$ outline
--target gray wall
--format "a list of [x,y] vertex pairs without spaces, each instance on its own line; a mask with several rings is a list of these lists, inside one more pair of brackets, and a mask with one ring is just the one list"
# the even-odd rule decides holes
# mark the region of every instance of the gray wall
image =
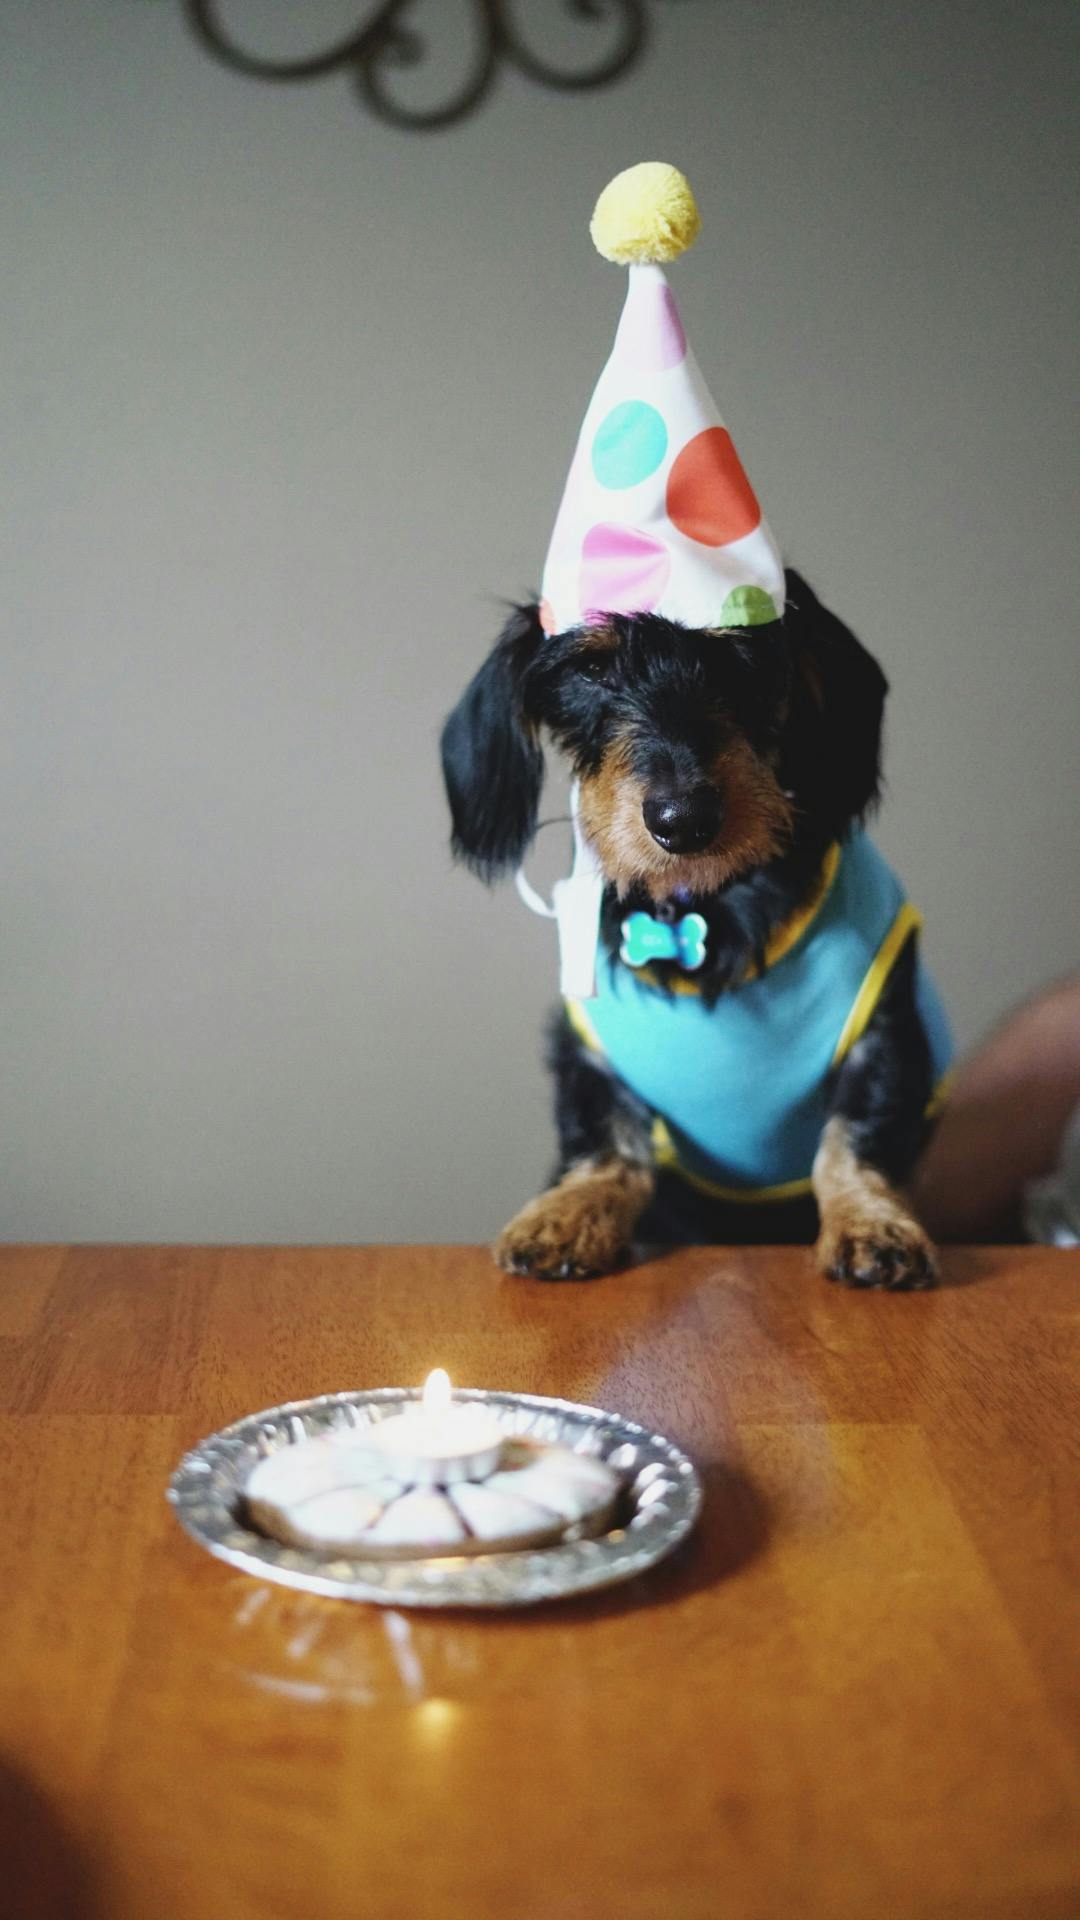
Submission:
[[[1075,254],[1076,10],[1060,4],[656,3],[654,51],[631,80],[606,94],[555,97],[508,76],[479,118],[433,138],[395,133],[361,111],[344,80],[277,89],[243,82],[197,52],[171,0],[11,1],[3,8],[3,592],[5,652],[3,1226],[7,1238],[473,1239],[489,1235],[540,1180],[550,1149],[537,1026],[555,985],[552,931],[450,867],[434,749],[439,721],[495,631],[498,597],[535,583],[579,417],[613,333],[623,280],[591,252],[585,221],[607,176],[642,156],[674,159],[697,185],[707,233],[676,279],[690,334],[785,548],[882,657],[894,682],[882,841],[927,913],[929,949],[965,1041],[1025,990],[1077,961]],[[315,43],[358,18],[360,0],[306,7]],[[236,23],[285,32],[268,0],[233,0]],[[557,41],[555,3],[520,7]],[[462,9],[418,6],[448,32]]]

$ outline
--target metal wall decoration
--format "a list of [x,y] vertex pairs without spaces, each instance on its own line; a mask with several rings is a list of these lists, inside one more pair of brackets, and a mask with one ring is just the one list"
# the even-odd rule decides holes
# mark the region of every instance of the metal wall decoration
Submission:
[[426,0],[386,0],[368,9],[367,17],[355,30],[329,47],[308,57],[279,60],[263,57],[234,38],[224,20],[225,0],[183,0],[189,23],[202,45],[222,63],[249,77],[280,83],[318,79],[340,70],[349,73],[365,104],[382,119],[400,128],[427,130],[442,128],[465,119],[486,98],[502,67],[512,67],[542,86],[565,91],[583,91],[611,84],[636,64],[646,46],[648,0],[559,0],[564,13],[605,30],[604,46],[594,58],[572,69],[551,65],[531,48],[511,0],[470,0],[473,47],[469,71],[448,99],[427,108],[406,106],[393,96],[392,77],[396,70],[423,65],[427,52],[422,32],[408,15],[415,15]]

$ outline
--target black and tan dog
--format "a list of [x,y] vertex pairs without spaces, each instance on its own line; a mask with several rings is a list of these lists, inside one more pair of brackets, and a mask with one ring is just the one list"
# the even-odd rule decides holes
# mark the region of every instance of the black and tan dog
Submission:
[[[603,868],[602,964],[620,968],[620,927],[635,908],[663,919],[691,909],[705,921],[705,955],[692,984],[708,1007],[762,967],[777,930],[798,921],[820,896],[831,849],[848,841],[878,797],[885,677],[874,659],[797,574],[788,571],[784,617],[755,630],[694,631],[654,615],[614,616],[555,637],[544,634],[536,605],[518,607],[444,727],[442,750],[456,856],[488,882],[517,866],[536,832],[545,734],[566,757],[579,783],[581,821]],[[707,1184],[656,1160],[657,1114],[561,1013],[551,1036],[560,1156],[556,1182],[510,1221],[494,1252],[507,1271],[547,1278],[592,1275],[616,1268],[633,1238],[666,1242],[815,1241],[820,1269],[854,1286],[924,1287],[935,1278],[934,1253],[902,1190],[927,1135],[934,1098],[934,1062],[918,995],[918,924],[912,917],[868,1020],[828,1080],[810,1193],[748,1205],[711,1197]],[[677,959],[649,969],[660,1000],[680,985]],[[717,1084],[718,1104],[734,1096]]]

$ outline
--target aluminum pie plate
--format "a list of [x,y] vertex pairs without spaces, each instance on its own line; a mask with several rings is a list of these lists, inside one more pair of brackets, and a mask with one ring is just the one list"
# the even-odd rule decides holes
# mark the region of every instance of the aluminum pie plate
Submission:
[[619,1473],[623,1486],[614,1527],[598,1537],[564,1541],[545,1547],[466,1556],[433,1556],[404,1561],[334,1557],[281,1544],[252,1529],[245,1514],[244,1489],[252,1468],[271,1451],[337,1430],[358,1433],[420,1398],[416,1390],[389,1388],[368,1392],[345,1392],[294,1402],[246,1417],[204,1440],[184,1457],[169,1483],[168,1498],[186,1531],[214,1556],[253,1575],[310,1592],[396,1607],[459,1608],[521,1607],[608,1587],[646,1571],[673,1551],[695,1526],[702,1503],[701,1481],[690,1459],[665,1437],[602,1410],[557,1399],[465,1389],[455,1390],[454,1401],[479,1403],[492,1412],[508,1435],[564,1445],[600,1458]]

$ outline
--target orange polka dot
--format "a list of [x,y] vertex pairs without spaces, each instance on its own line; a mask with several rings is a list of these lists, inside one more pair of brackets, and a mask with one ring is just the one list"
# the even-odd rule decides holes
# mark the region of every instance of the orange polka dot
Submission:
[[555,617],[553,609],[549,601],[545,597],[539,604],[539,621],[544,632],[550,635],[555,632]]
[[673,464],[667,483],[667,512],[673,524],[684,536],[706,546],[718,547],[744,537],[755,529],[761,520],[760,508],[727,429],[713,426],[697,434],[681,451]]

